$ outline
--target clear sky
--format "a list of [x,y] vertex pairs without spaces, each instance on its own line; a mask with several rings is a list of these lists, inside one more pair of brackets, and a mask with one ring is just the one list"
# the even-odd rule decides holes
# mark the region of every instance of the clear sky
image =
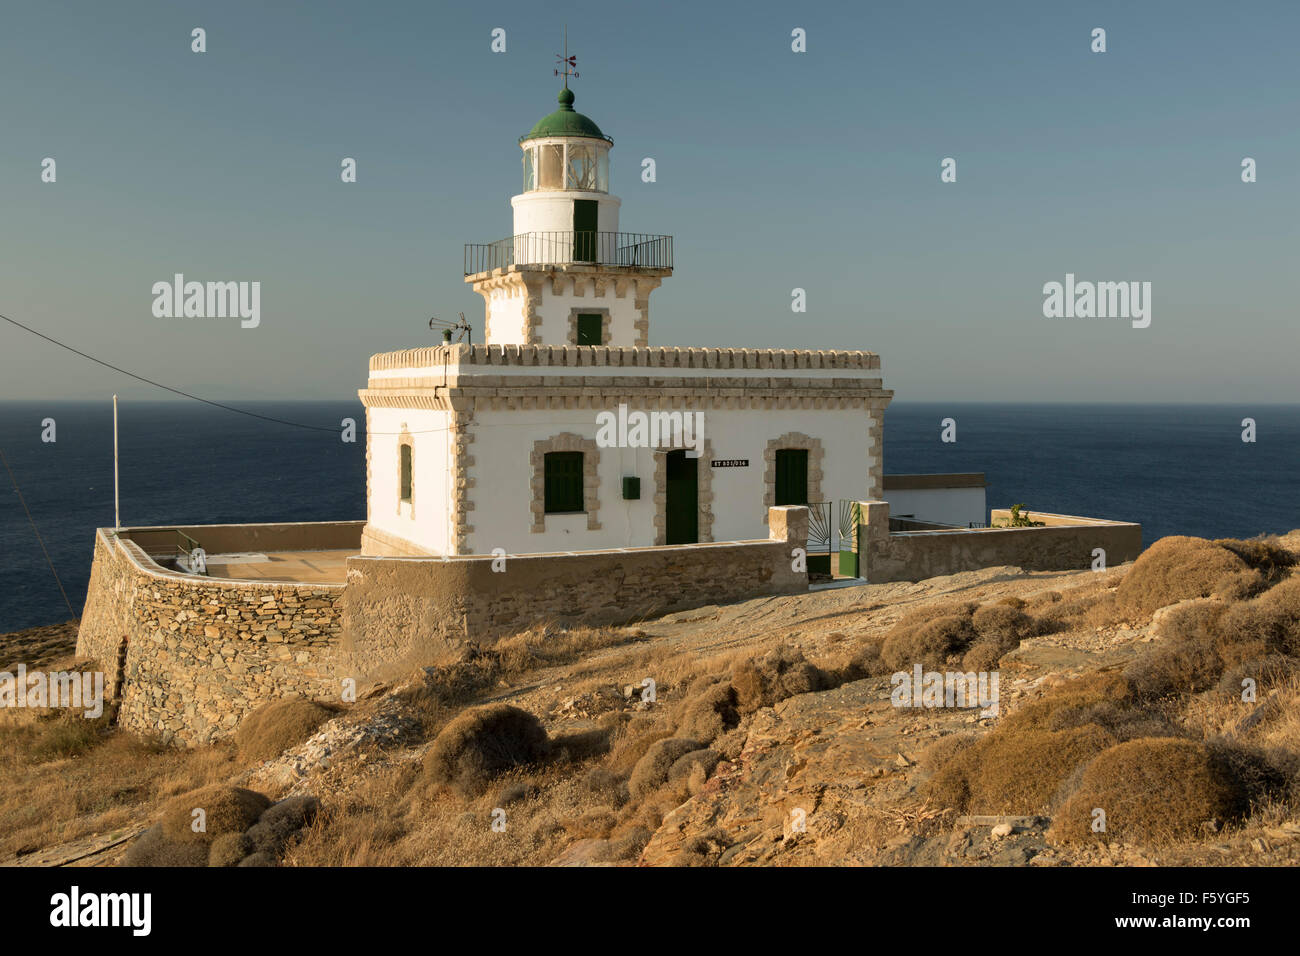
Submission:
[[[462,244],[506,237],[521,173],[517,138],[555,106],[554,62],[565,23],[579,64],[575,104],[615,139],[610,189],[621,197],[623,230],[674,235],[677,271],[651,298],[651,344],[877,350],[897,400],[1299,402],[1296,272],[1300,213],[1300,3],[1286,2],[699,3],[137,2],[82,2],[6,3],[0,27],[0,312],[130,370],[216,398],[349,399],[364,383],[370,353],[434,343],[426,319],[464,313],[481,330],[483,301],[462,282]],[[0,399],[162,396],[0,323]],[[193,279],[261,281],[261,326],[242,330],[236,320],[154,318],[151,286],[178,271]],[[1151,281],[1153,322],[1043,318],[1043,285],[1069,274],[1096,281]],[[357,158],[358,183],[340,182],[341,158]],[[1258,161],[1258,183],[1241,182],[1242,158]],[[190,52],[192,28],[207,30],[207,53]],[[1106,29],[1107,53],[1090,52],[1092,28]],[[957,159],[957,182],[939,181],[944,157]],[[57,183],[40,182],[43,158],[57,160]],[[642,158],[656,159],[657,183],[640,181]],[[792,29],[807,30],[807,53],[791,52]],[[790,311],[793,288],[806,289],[807,313]],[[491,31],[505,29],[507,52],[491,52]]]

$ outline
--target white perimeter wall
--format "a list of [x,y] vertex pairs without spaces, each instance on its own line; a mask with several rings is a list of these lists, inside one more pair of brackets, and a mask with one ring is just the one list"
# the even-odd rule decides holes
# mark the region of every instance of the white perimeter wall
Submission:
[[[569,431],[594,440],[597,432],[594,409],[558,410],[475,412],[470,449],[473,456],[470,523],[474,529],[467,542],[467,553],[489,553],[496,547],[514,553],[653,545],[654,541],[655,489],[653,455],[649,449],[600,448],[599,530],[588,531],[586,514],[547,515],[545,532],[530,533],[532,497],[530,455],[534,442]],[[712,441],[712,459],[749,459],[748,468],[713,468],[713,541],[766,538],[768,534],[764,501],[764,453],[768,440],[796,431],[821,439],[824,446],[822,496],[827,500],[867,498],[873,472],[880,469],[878,450],[871,447],[869,410],[851,409],[755,409],[711,410],[705,413],[705,436]],[[621,478],[633,474],[641,479],[641,498],[633,502],[621,499]]]
[[898,517],[909,515],[921,520],[967,527],[971,523],[988,523],[989,517],[986,508],[985,488],[962,487],[947,489],[927,489],[891,490],[884,492],[884,497],[889,503],[891,516]]
[[[371,526],[415,543],[432,552],[445,553],[452,516],[450,510],[450,489],[448,413],[425,409],[371,408],[369,414],[369,448],[368,521]],[[400,503],[399,474],[399,433],[410,432],[413,447],[412,504]]]

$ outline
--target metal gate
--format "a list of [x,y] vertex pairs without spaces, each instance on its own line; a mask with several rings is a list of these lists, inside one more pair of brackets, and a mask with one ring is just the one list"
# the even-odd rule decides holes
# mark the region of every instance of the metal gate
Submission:
[[838,572],[840,576],[859,578],[858,528],[860,521],[860,506],[858,501],[840,499],[838,510],[837,546],[838,556]]
[[807,506],[809,513],[809,520],[807,550],[807,565],[809,573],[830,576],[832,572],[832,555],[833,535],[831,502],[809,502]]

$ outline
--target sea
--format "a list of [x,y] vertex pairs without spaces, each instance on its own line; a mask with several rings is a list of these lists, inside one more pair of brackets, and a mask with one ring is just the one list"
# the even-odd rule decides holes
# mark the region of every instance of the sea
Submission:
[[[1146,544],[1162,536],[1248,537],[1300,528],[1300,405],[1187,405],[928,403],[897,402],[884,414],[885,473],[984,472],[989,508],[1024,502],[1025,509],[1141,522]],[[259,419],[194,402],[123,402],[119,411],[120,507],[123,526],[364,519],[365,515],[365,442],[363,409],[355,402],[233,402]],[[82,613],[91,564],[94,530],[114,523],[112,406],[105,403],[0,403],[0,444],[13,476],[0,470],[0,633],[66,620]],[[357,420],[355,444],[339,439],[345,417]],[[1242,441],[1243,418],[1255,422],[1255,442]]]

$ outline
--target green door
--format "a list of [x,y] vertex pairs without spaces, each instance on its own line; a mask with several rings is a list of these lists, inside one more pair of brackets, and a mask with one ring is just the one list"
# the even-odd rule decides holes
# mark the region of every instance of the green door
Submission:
[[573,262],[596,262],[598,218],[598,202],[594,200],[574,200],[573,221],[574,243]]
[[697,459],[688,457],[684,450],[668,452],[666,464],[665,543],[670,545],[698,543]]
[[776,484],[775,489],[775,505],[808,505],[807,465],[809,452],[805,449],[777,449],[775,457]]

